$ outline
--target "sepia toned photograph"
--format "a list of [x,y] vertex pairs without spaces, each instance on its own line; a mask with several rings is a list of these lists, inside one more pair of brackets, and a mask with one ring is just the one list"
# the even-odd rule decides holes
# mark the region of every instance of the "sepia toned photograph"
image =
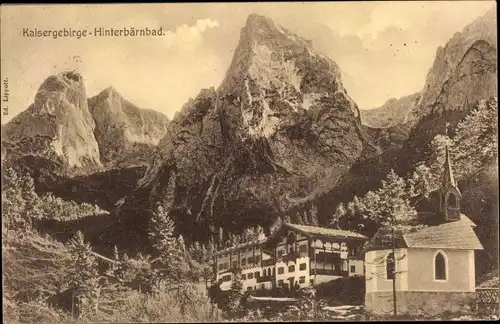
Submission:
[[496,1],[329,1],[317,2],[66,4],[7,4],[0,6],[1,79],[2,291],[4,324],[294,322],[499,320],[499,202],[498,151],[497,11]]

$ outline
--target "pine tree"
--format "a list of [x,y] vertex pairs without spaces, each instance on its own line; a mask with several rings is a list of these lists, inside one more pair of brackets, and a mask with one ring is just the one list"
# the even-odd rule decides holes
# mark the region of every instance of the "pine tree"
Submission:
[[406,182],[391,169],[386,179],[382,181],[382,187],[376,192],[380,198],[377,206],[372,206],[376,209],[372,212],[380,225],[387,226],[391,226],[392,218],[393,216],[398,221],[409,220],[416,216],[416,210],[410,205]]
[[115,261],[119,261],[119,259],[120,261],[117,247],[115,244],[113,251],[113,258]]
[[[443,172],[443,167],[445,160],[445,149],[447,145],[453,151],[453,141],[446,135],[437,135],[431,142],[429,146],[429,151],[427,159],[431,162],[429,165],[431,177],[430,182],[431,182],[430,186],[435,189],[439,187],[440,176]],[[454,155],[452,153],[452,158]]]
[[314,226],[318,226],[319,224],[319,222],[317,212],[317,206],[313,204],[310,213],[311,211],[311,222],[310,224]]
[[253,240],[254,242],[258,240],[259,236],[260,232],[259,234],[259,230],[258,226],[254,226],[253,229]]
[[33,179],[29,176],[20,176],[11,168],[7,168],[2,175],[2,210],[3,230],[5,234],[7,230],[14,230],[21,229],[26,230],[31,228],[32,220],[35,218],[40,218],[41,213],[40,206],[40,200],[35,191]]
[[309,225],[310,223],[307,217],[307,215],[305,211],[302,211],[300,214],[301,219],[301,223],[304,225]]
[[234,279],[231,286],[231,291],[229,295],[229,299],[227,305],[226,304],[227,310],[226,316],[230,318],[240,318],[243,316],[244,308],[242,307],[243,287],[242,281],[241,270],[237,269],[233,273]]
[[481,100],[475,109],[462,121],[457,126],[456,131],[456,135],[453,140],[453,148],[451,155],[455,168],[456,176],[459,178],[466,176],[477,174],[493,164],[497,165],[498,157],[498,102],[496,96],[486,100]]
[[199,262],[202,262],[201,249],[200,245],[198,241],[195,241],[192,246],[191,250],[191,254],[193,258],[194,259]]
[[283,221],[281,217],[277,217],[275,221],[271,226],[270,229],[270,233],[271,235],[278,230],[281,226],[283,222]]
[[223,245],[224,239],[224,231],[222,227],[219,227],[218,236],[218,248],[221,249],[224,247],[224,243]]
[[364,208],[365,208],[363,212],[363,219],[373,220],[377,219],[377,215],[376,210],[380,207],[377,207],[381,204],[380,199],[381,199],[378,193],[372,192],[374,191],[368,191],[363,198]]
[[177,238],[174,237],[174,223],[168,216],[162,206],[159,206],[156,212],[152,214],[149,234],[154,250],[154,257],[153,264],[159,275],[159,280],[171,282],[180,281],[186,268],[185,257],[185,247],[182,235]]
[[234,234],[230,232],[228,233],[229,239],[229,246],[231,247],[235,246],[236,243],[236,239]]
[[[208,261],[209,260],[207,248],[206,249],[205,245],[201,245],[199,252],[199,262],[202,263],[207,263]],[[207,259],[208,256],[208,260]]]
[[247,242],[252,242],[254,239],[254,232],[253,228],[250,227],[245,229],[246,234]]
[[94,315],[97,310],[100,288],[99,281],[100,277],[97,268],[96,258],[93,254],[90,245],[84,242],[84,236],[79,230],[74,237],[68,242],[68,249],[72,256],[72,268],[74,271],[71,276],[70,283],[70,287],[73,291],[77,309],[77,317]]
[[171,250],[174,250],[176,245],[176,240],[174,236],[174,223],[166,213],[164,208],[161,206],[159,206],[156,212],[152,214],[150,222],[149,231],[149,237],[155,250],[156,255],[159,256]]
[[436,181],[436,176],[432,174],[431,169],[424,163],[419,163],[415,169],[411,177],[408,181],[410,196],[414,197],[422,195],[423,197],[428,198],[430,193],[436,188],[432,185],[437,186]]
[[346,215],[346,210],[343,203],[341,202],[340,202],[336,209],[335,213],[333,214],[331,219],[330,222],[331,225],[336,227],[339,228],[339,226],[345,217]]

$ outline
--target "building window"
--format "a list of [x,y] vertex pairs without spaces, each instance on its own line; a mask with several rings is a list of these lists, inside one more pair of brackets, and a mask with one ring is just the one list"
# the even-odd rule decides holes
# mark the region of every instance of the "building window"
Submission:
[[260,272],[256,271],[258,272],[255,272],[255,278],[259,278],[260,276]]
[[284,281],[283,280],[279,280],[278,282],[278,286],[280,287],[284,285]]
[[241,276],[242,280],[246,280],[246,274],[242,274]]
[[261,290],[264,290],[265,288],[265,284],[261,284],[260,287]]
[[295,270],[295,266],[294,265],[290,265],[288,268],[288,272],[294,272]]
[[255,274],[251,273],[248,273],[248,279],[253,279],[253,275]]
[[247,259],[243,258],[241,260],[241,265],[244,266],[246,265],[246,260]]
[[386,260],[386,279],[391,280],[393,280],[395,277],[395,267],[394,252],[393,254],[392,252],[388,254]]
[[255,262],[257,265],[260,261],[260,256],[255,256]]
[[307,245],[300,245],[299,247],[299,251],[300,253],[304,253],[307,252]]
[[435,254],[434,261],[434,279],[437,280],[443,281],[447,280],[447,261],[446,256],[443,251],[439,251]]
[[449,209],[450,208],[458,208],[458,201],[456,195],[452,193],[451,192],[448,196],[447,201]]
[[263,276],[266,277],[267,275],[267,269],[263,269]]
[[283,256],[283,250],[279,250],[277,253],[278,257],[279,258]]
[[223,270],[223,264],[219,264],[218,267],[219,270]]
[[310,279],[310,284],[313,285],[314,284],[314,280],[312,279]]
[[299,283],[301,284],[305,283],[305,276],[301,276],[300,278],[299,276]]
[[233,261],[233,268],[236,268],[238,265],[237,261]]
[[254,263],[253,262],[253,257],[249,257],[248,260],[248,264]]
[[350,266],[350,271],[351,273],[355,273],[355,266],[353,265]]
[[227,282],[231,281],[231,275],[227,275],[223,277],[222,278],[222,282]]
[[299,266],[299,270],[302,270],[300,271],[305,270],[306,270],[307,266],[306,263],[301,263]]
[[253,289],[253,287],[249,286],[248,288],[247,286],[247,291],[252,291]]
[[278,270],[278,274],[283,274],[284,272],[284,267],[279,267]]

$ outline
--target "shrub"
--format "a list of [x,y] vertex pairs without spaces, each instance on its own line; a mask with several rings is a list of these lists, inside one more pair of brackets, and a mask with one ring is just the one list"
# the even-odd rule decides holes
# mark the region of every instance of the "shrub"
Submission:
[[344,278],[341,278],[317,285],[316,290],[316,298],[324,299],[328,299],[333,302],[341,304],[358,305],[364,305],[365,287],[365,277],[363,276],[356,275]]

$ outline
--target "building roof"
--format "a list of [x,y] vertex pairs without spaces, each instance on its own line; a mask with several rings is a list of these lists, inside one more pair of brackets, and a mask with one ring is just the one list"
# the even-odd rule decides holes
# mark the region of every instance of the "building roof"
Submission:
[[252,242],[246,243],[241,244],[220,250],[214,253],[215,256],[250,247],[255,245],[259,245],[268,242],[274,238],[276,233],[278,233],[282,228],[287,227],[292,229],[303,233],[307,235],[327,237],[346,238],[364,239],[364,240],[368,239],[367,237],[358,233],[350,231],[335,229],[326,228],[317,226],[313,226],[301,225],[289,223],[283,223],[279,229],[272,235],[270,237]]
[[246,248],[264,243],[267,239],[262,239],[260,240],[238,244],[234,246],[223,249],[215,252],[213,255],[218,255],[227,253],[241,249]]
[[[473,229],[476,225],[466,216],[461,214],[460,220],[456,221],[428,227],[406,233],[399,230],[395,231],[395,248],[436,248],[466,250],[482,250],[483,248]],[[364,248],[365,252],[376,250],[390,249],[393,247],[392,234],[390,229],[380,229],[367,243]]]
[[284,223],[283,225],[291,228],[301,232],[305,234],[318,236],[337,237],[354,238],[367,239],[367,237],[361,234],[351,231],[327,228],[316,226],[301,225],[288,223]]
[[482,250],[483,248],[472,227],[473,222],[465,216],[461,215],[461,220],[425,228],[413,233],[404,234],[403,237],[408,248],[438,248],[476,250]]

